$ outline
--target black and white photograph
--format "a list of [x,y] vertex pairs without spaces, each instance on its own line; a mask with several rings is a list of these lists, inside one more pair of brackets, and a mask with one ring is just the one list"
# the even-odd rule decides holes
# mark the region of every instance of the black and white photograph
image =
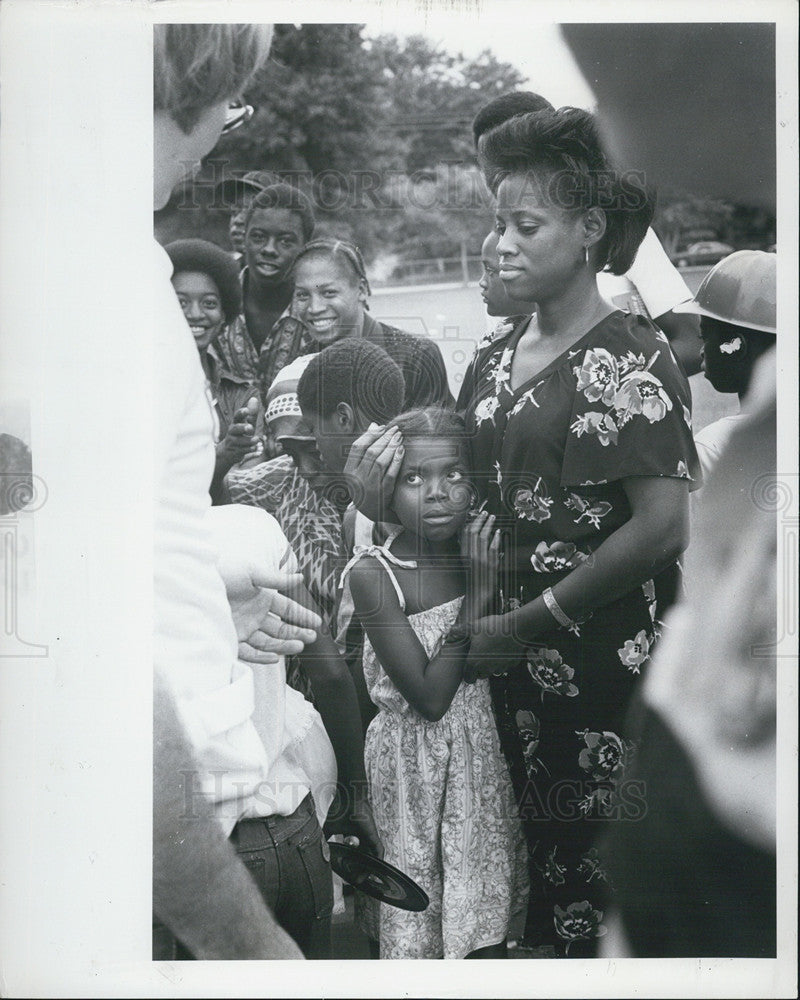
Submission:
[[359,3],[133,2],[56,4],[5,0],[0,11],[3,539],[4,645],[1,657],[0,991],[7,996],[639,996],[795,996],[797,987],[797,8],[789,3],[556,5],[494,0]]

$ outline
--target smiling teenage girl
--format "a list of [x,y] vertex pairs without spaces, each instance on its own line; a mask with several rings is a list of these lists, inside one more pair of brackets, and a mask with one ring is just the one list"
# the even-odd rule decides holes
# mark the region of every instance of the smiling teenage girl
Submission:
[[241,307],[241,295],[238,267],[230,256],[218,247],[204,240],[189,239],[176,241],[164,247],[174,266],[172,283],[184,314],[192,332],[213,401],[218,423],[215,469],[210,489],[213,500],[220,501],[223,477],[247,456],[260,460],[263,450],[264,422],[257,384],[227,370],[222,362],[215,343],[230,322],[235,319]]
[[438,345],[426,338],[413,335],[373,319],[368,312],[369,286],[361,253],[355,245],[344,240],[324,238],[312,241],[297,255],[293,271],[294,283],[293,313],[301,320],[319,349],[349,337],[361,337],[384,349],[401,368],[406,388],[405,406],[410,408],[432,405],[451,406],[453,401],[449,391],[444,362]]

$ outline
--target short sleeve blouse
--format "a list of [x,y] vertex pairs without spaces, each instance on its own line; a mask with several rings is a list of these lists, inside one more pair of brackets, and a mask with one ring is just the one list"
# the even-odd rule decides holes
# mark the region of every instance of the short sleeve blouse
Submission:
[[558,358],[516,390],[510,389],[510,370],[516,346],[525,329],[525,321],[478,354],[468,372],[460,399],[471,435],[472,467],[489,508],[513,537],[506,550],[514,551],[517,570],[553,569],[551,554],[560,552],[561,569],[571,568],[630,518],[630,508],[621,481],[630,477],[675,477],[689,480],[691,489],[700,485],[701,475],[691,431],[691,398],[688,382],[678,367],[665,336],[647,318],[617,311],[605,318]]

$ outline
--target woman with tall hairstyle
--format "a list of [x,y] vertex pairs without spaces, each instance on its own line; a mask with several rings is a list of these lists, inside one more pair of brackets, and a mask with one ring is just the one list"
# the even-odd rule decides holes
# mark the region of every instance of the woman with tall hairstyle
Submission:
[[[571,957],[592,956],[605,929],[603,917],[610,885],[594,842],[604,823],[636,819],[646,807],[643,790],[625,782],[625,766],[635,750],[625,731],[626,708],[659,634],[661,617],[679,585],[678,558],[688,542],[688,492],[700,477],[691,431],[690,391],[664,336],[647,318],[615,309],[597,290],[598,271],[626,272],[653,216],[650,196],[631,179],[614,172],[601,146],[592,114],[567,107],[519,115],[488,131],[480,141],[481,162],[495,197],[500,275],[511,299],[537,302],[536,312],[477,352],[466,374],[457,407],[465,412],[479,496],[505,537],[494,613],[470,622],[471,645],[464,677],[491,677],[495,713],[528,841],[532,885],[525,941]],[[353,447],[347,471],[364,483],[362,509],[369,515],[390,490],[390,428],[370,431]]]
[[678,558],[688,542],[688,492],[699,475],[691,431],[690,391],[662,333],[646,318],[617,310],[597,290],[597,273],[605,267],[618,275],[629,269],[654,210],[648,192],[612,168],[603,152],[592,115],[568,108],[520,115],[488,132],[479,143],[482,164],[495,197],[500,275],[511,299],[536,301],[538,311],[474,358],[459,398],[472,432],[472,467],[484,472],[483,498],[506,534],[506,569],[495,614],[474,622],[467,670],[474,676],[492,675],[496,715],[528,834],[532,882],[527,938],[535,943],[555,945],[557,954],[590,957],[604,932],[603,913],[609,885],[594,843],[601,821],[634,820],[646,806],[640,789],[626,786],[625,766],[635,749],[623,730],[629,700],[659,634],[660,621],[678,586]]

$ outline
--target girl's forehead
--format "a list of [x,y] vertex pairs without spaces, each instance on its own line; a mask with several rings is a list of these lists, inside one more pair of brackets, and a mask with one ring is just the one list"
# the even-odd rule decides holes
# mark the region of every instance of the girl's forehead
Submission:
[[333,255],[322,255],[314,253],[301,258],[295,265],[295,277],[296,283],[302,282],[309,285],[322,284],[339,284],[343,282],[350,285],[357,286],[358,280],[356,275],[348,265]]
[[185,293],[206,294],[213,294],[219,296],[219,291],[215,281],[207,274],[202,272],[184,271],[173,275],[172,282],[175,289]]
[[464,455],[464,442],[456,438],[434,437],[410,437],[404,439],[405,454],[403,465],[408,466],[427,463],[454,461],[462,460]]
[[490,262],[494,260],[498,257],[497,250],[497,246],[500,236],[496,230],[492,230],[485,238],[481,250],[481,256],[487,258]]

